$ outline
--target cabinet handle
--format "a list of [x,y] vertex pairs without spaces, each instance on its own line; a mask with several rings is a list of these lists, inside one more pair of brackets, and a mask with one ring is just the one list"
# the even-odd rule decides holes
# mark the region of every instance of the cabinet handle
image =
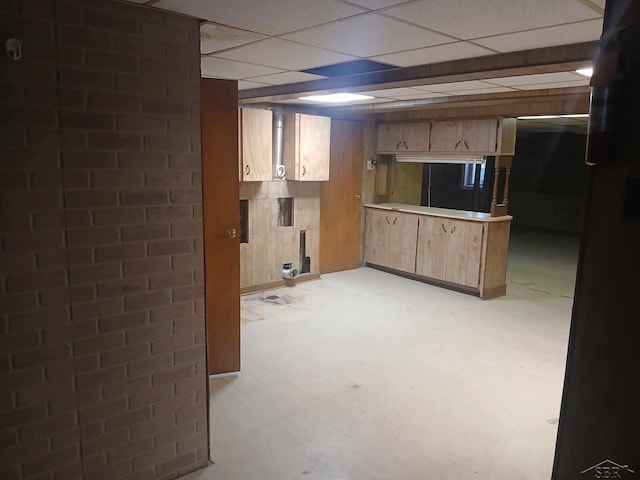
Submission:
[[306,166],[303,165],[302,168],[302,174],[303,176],[306,175]]
[[464,144],[467,150],[471,149],[470,148],[466,140],[464,140]]
[[407,145],[406,141],[403,141],[404,146],[406,150],[410,150],[409,149]]
[[461,141],[459,139],[455,145],[454,150],[457,150],[460,145]]
[[249,175],[251,170],[250,165],[246,165],[245,170],[245,174],[248,176]]
[[454,233],[456,229],[456,225],[453,225],[451,229],[451,234],[452,234]]
[[388,216],[385,216],[385,219],[387,224],[391,224],[389,221]]
[[441,227],[444,233],[448,233],[443,223],[442,225],[441,223]]
[[393,220],[392,225],[395,225],[398,219],[398,217],[397,217]]
[[399,149],[402,143],[402,141],[399,141],[396,146],[396,150],[400,150]]

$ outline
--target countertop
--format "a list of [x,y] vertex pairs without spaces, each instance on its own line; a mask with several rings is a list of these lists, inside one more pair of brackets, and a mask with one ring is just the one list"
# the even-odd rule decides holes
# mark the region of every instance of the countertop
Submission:
[[486,222],[491,222],[510,221],[513,217],[509,215],[497,217],[491,217],[489,213],[449,209],[402,204],[392,203],[383,203],[379,204],[365,204],[365,207],[391,211],[397,211],[405,213],[433,216],[450,218],[464,220]]

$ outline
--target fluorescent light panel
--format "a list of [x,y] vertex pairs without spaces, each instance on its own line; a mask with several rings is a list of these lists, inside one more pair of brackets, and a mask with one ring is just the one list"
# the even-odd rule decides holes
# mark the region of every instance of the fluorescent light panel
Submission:
[[585,68],[576,70],[576,73],[586,77],[591,77],[593,73],[593,68],[589,67],[590,68]]
[[559,115],[555,115],[523,116],[517,117],[517,119],[526,120],[541,120],[545,119],[568,118],[585,118],[589,117],[589,114],[563,114]]
[[371,96],[349,93],[333,93],[335,94],[319,95],[301,97],[298,99],[303,100],[326,103],[341,103],[372,99],[375,97]]

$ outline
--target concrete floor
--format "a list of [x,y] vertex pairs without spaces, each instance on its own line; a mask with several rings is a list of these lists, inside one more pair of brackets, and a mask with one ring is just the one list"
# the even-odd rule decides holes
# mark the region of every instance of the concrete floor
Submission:
[[367,268],[325,275],[321,280],[242,297],[242,373],[211,379],[211,433],[213,466],[186,477],[191,480],[385,479],[447,479],[538,480],[550,478],[562,387],[577,254],[577,239],[562,236],[513,232],[510,252],[507,296],[488,301]]

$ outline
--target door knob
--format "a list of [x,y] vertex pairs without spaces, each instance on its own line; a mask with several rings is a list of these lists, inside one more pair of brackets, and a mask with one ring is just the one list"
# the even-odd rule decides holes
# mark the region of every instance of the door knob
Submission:
[[355,199],[361,199],[361,195],[360,194],[356,194],[355,197]]
[[232,238],[230,239],[236,238],[237,234],[237,230],[234,228],[227,228],[225,231],[225,236],[228,238]]

